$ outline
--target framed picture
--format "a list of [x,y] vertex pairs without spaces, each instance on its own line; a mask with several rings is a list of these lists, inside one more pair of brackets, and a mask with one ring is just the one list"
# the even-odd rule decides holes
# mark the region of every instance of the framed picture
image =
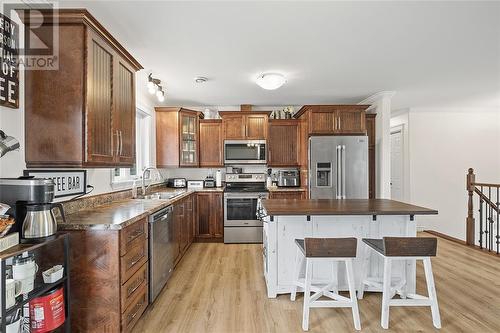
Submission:
[[1,59],[0,82],[0,105],[11,108],[19,109],[19,64],[18,60],[19,56],[19,42],[18,25],[5,15],[0,12],[0,20],[2,23],[0,26],[0,34],[3,38],[0,38],[0,49],[2,50]]
[[69,196],[81,195],[86,193],[87,184],[86,181],[86,170],[33,170],[24,170],[23,175],[26,176],[33,176],[36,178],[44,178],[53,179],[55,184],[55,190],[54,197],[57,198]]

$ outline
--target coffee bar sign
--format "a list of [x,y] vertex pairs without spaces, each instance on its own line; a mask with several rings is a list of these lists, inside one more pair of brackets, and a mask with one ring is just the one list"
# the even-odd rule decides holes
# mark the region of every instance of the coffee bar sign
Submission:
[[1,59],[0,82],[0,106],[4,106],[17,109],[19,106],[19,60],[19,40],[18,25],[5,15],[0,12],[0,47]]
[[53,179],[55,184],[55,198],[85,194],[86,192],[86,170],[24,170],[24,176],[33,176],[36,178],[46,178]]

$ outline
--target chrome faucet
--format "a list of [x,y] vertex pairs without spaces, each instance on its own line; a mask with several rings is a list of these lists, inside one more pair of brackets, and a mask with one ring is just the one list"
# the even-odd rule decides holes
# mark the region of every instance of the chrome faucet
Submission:
[[[142,177],[142,195],[145,196],[147,191],[148,190],[152,183],[151,174],[151,170],[156,170],[156,171],[159,176],[159,171],[157,168],[153,167],[149,167],[145,169],[144,169]],[[148,174],[148,178],[150,179],[149,185],[148,183],[147,188],[145,184],[146,178],[146,174]]]

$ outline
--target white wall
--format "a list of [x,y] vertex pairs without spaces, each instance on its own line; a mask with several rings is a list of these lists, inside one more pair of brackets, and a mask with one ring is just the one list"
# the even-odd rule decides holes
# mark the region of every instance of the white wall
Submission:
[[465,180],[467,169],[471,167],[475,169],[477,181],[500,183],[500,110],[468,109],[461,110],[453,109],[409,109],[406,115],[399,115],[393,118],[391,125],[405,122],[405,116],[408,129],[408,150],[405,156],[409,165],[409,177],[410,191],[408,201],[414,204],[436,209],[440,212],[437,216],[418,216],[418,224],[428,229],[435,230],[460,239],[465,239],[465,220],[467,213],[467,193],[465,187]]

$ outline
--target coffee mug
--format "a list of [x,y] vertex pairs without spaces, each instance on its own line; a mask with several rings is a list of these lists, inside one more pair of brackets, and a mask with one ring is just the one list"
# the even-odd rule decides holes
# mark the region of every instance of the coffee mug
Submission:
[[37,271],[38,271],[38,266],[33,259],[29,260],[25,260],[21,262],[15,262],[12,266],[12,277],[16,280],[21,281],[21,293],[23,294],[31,292],[34,288],[34,283]]
[[[5,282],[6,290],[5,295],[6,305],[6,309],[8,309],[13,306],[15,305],[16,299],[20,294],[21,296],[21,282],[13,279],[6,279]],[[0,302],[1,304],[1,299]]]

